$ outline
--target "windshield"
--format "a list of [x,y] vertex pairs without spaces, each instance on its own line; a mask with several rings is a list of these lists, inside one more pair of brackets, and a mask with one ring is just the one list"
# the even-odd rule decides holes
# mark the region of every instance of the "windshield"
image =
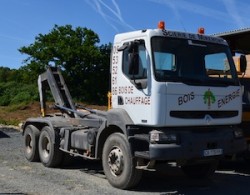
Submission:
[[212,84],[219,85],[217,84],[229,85],[236,84],[236,79],[237,77],[235,67],[228,47],[224,45],[193,40],[181,39],[162,37],[153,37],[151,41],[152,47],[154,66],[155,80],[162,82],[170,81],[177,82],[190,82],[204,85],[204,83],[211,85]]

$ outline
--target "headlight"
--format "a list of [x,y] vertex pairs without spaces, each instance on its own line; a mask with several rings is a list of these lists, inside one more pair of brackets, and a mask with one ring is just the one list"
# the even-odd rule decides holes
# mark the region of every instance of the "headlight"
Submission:
[[150,132],[150,141],[151,143],[158,142],[160,140],[160,136],[161,132],[156,130],[154,130]]
[[150,132],[150,143],[168,143],[166,144],[172,143],[176,143],[178,139],[176,134],[174,133],[165,133],[161,131],[155,130],[154,130]]
[[239,129],[235,129],[234,132],[234,134],[235,138],[240,138],[244,136],[243,131],[242,130],[238,128]]

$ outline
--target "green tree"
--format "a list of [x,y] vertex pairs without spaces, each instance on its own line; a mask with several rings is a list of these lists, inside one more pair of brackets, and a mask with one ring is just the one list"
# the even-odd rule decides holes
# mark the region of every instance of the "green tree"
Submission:
[[[112,44],[110,43],[108,44],[106,44],[99,47],[101,55],[101,57],[99,63],[96,67],[96,70],[98,71],[93,72],[92,81],[93,83],[94,84],[92,85],[97,87],[97,93],[96,90],[92,92],[93,95],[91,96],[95,96],[96,93],[98,95],[96,96],[98,99],[94,101],[100,100],[98,101],[103,102],[107,102],[107,93],[110,87],[110,55],[112,47]],[[99,77],[98,78],[98,79],[95,78]]]
[[[105,89],[105,93],[107,93],[108,87],[109,54],[111,48],[111,44],[107,45],[98,46],[99,38],[97,34],[91,30],[86,28],[76,27],[74,30],[71,25],[61,26],[55,25],[53,29],[49,33],[44,35],[40,34],[35,38],[35,42],[26,47],[21,47],[18,51],[29,56],[24,62],[26,65],[22,67],[24,80],[31,80],[31,82],[37,79],[38,75],[45,71],[44,67],[48,65],[53,66],[60,66],[63,72],[66,81],[73,96],[79,100],[88,101],[93,101],[96,103],[103,103],[105,95],[103,89],[100,91],[99,85]],[[106,78],[104,83],[102,78]]]
[[4,82],[8,81],[9,77],[9,76],[11,72],[10,68],[4,67],[0,67],[0,82]]

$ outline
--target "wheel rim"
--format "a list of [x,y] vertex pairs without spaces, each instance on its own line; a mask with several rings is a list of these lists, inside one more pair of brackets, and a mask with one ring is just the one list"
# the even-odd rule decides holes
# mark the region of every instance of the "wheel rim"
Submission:
[[28,134],[25,139],[26,152],[29,153],[33,152],[32,151],[32,139],[30,134]]
[[121,175],[122,172],[124,167],[123,155],[122,150],[118,147],[113,147],[108,156],[108,164],[111,172],[114,176],[118,176]]
[[50,147],[51,145],[49,140],[48,137],[44,137],[42,140],[41,147],[42,149],[42,153],[45,158],[48,158],[50,153]]

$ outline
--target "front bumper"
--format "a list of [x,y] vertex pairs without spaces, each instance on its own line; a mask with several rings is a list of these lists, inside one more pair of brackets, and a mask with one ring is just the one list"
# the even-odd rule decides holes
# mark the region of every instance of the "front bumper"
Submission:
[[244,137],[239,138],[235,138],[233,128],[220,128],[222,129],[207,131],[206,132],[200,131],[179,131],[178,134],[180,141],[179,143],[163,144],[164,143],[159,144],[155,144],[149,143],[149,151],[142,153],[137,153],[136,156],[141,157],[145,157],[151,160],[183,160],[196,159],[196,158],[200,159],[209,157],[210,158],[214,158],[221,157],[227,155],[231,155],[242,152],[246,149],[246,142]]

